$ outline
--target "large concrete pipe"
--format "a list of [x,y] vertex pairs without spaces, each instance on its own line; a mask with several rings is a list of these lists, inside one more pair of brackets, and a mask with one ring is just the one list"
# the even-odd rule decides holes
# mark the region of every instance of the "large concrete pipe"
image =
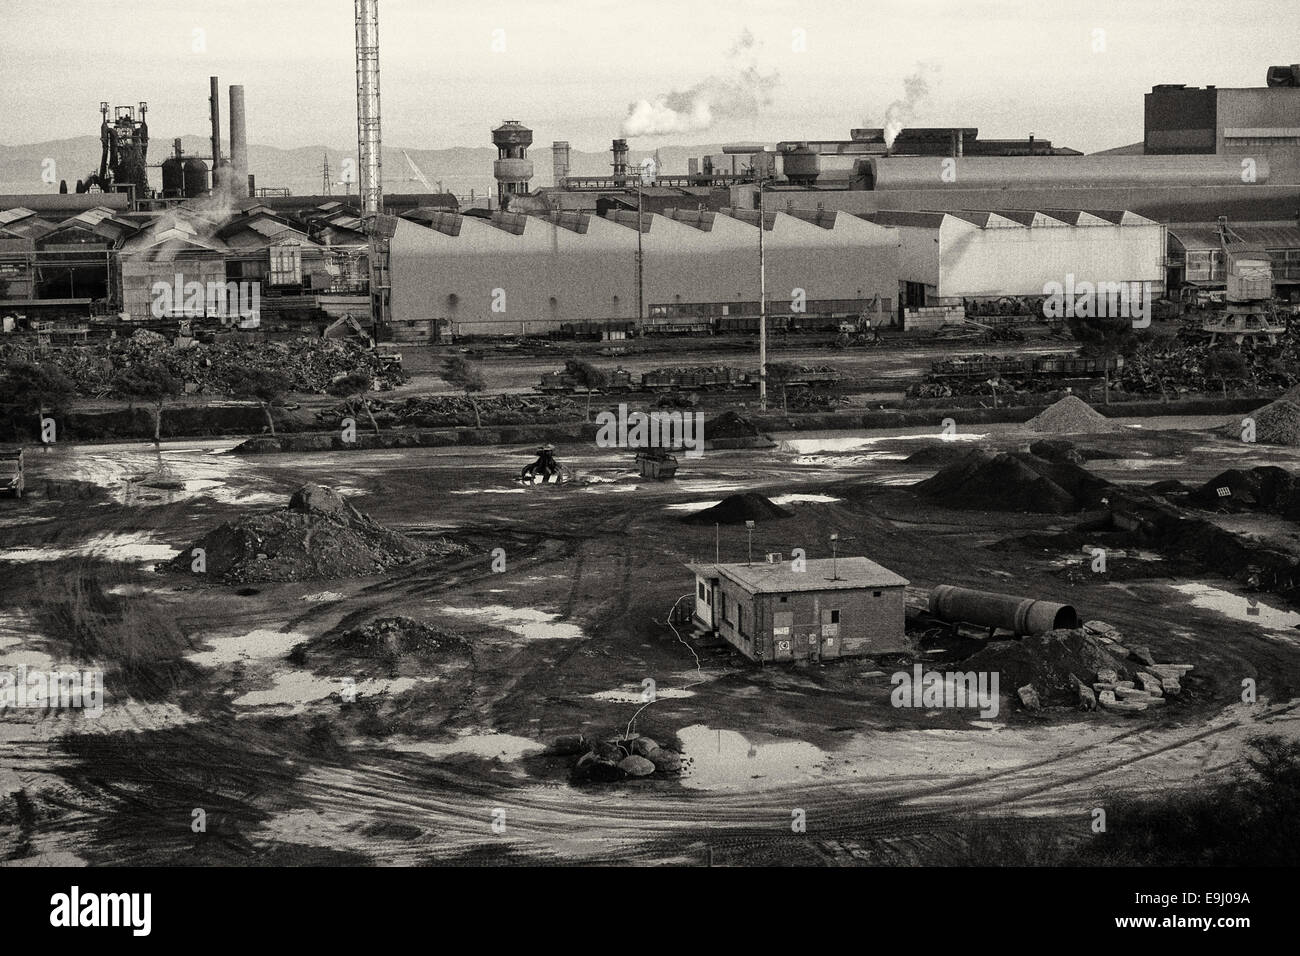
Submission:
[[1073,606],[997,593],[940,584],[931,591],[928,604],[930,613],[941,620],[951,623],[963,623],[1007,630],[1019,635],[1034,635],[1058,628],[1074,628],[1079,626],[1078,614]]

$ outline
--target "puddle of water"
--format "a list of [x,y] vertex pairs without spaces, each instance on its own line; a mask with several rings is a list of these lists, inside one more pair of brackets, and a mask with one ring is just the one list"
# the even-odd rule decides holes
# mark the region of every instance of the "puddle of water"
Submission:
[[493,488],[479,489],[457,490],[451,491],[450,494],[457,495],[500,494],[524,494],[528,493],[526,488]]
[[447,742],[416,741],[396,742],[389,741],[385,745],[390,749],[405,752],[416,753],[435,758],[442,758],[453,755],[469,755],[490,759],[500,759],[507,762],[516,760],[528,754],[544,750],[544,746],[535,740],[497,732],[466,730],[461,731],[457,739]]
[[685,756],[691,759],[689,770],[680,778],[683,786],[694,789],[713,790],[752,788],[754,778],[761,778],[764,785],[809,781],[818,775],[826,754],[814,745],[800,741],[757,743],[734,731],[713,729],[703,725],[691,725],[678,731]]
[[[809,503],[834,503],[843,499],[825,495],[792,493],[777,496],[770,499],[774,504],[781,506],[792,504]],[[685,512],[693,512],[703,510],[721,504],[719,500],[680,503],[672,504],[665,506],[665,510]]]
[[[1173,590],[1192,597],[1192,606],[1213,610],[1231,619],[1269,629],[1294,629],[1300,622],[1300,613],[1278,609],[1253,598],[1249,599],[1242,595],[1198,582],[1170,585]],[[1279,635],[1295,640],[1294,630],[1291,635]]]
[[[334,693],[343,691],[343,677],[318,677],[304,670],[275,674],[273,688],[247,692],[233,701],[236,706],[249,706],[292,705],[298,713],[309,703],[325,699]],[[397,694],[404,693],[420,683],[436,680],[435,678],[399,678],[395,679],[366,679],[355,683],[355,691],[358,698],[377,695],[382,693]]]
[[909,457],[907,454],[880,451],[861,454],[847,455],[803,455],[793,459],[793,463],[799,465],[845,467],[856,465],[863,465],[883,461],[902,461]]
[[781,442],[778,450],[800,454],[855,451],[866,449],[881,442],[916,440],[928,440],[945,442],[962,441],[977,441],[985,439],[988,434],[960,433],[945,435],[937,433],[879,436],[872,437],[856,436],[837,438],[821,438],[787,439]]
[[297,644],[309,639],[309,635],[299,632],[285,632],[269,629],[257,629],[239,636],[213,635],[204,638],[205,642],[214,644],[211,649],[191,653],[185,656],[188,660],[201,666],[216,667],[241,661],[283,658]]
[[[648,702],[643,698],[643,690],[640,685],[634,685],[628,684],[618,689],[595,692],[586,696],[592,699],[621,703],[643,704]],[[694,691],[672,688],[655,688],[655,699],[677,699],[693,697]]]
[[345,595],[340,592],[330,591],[324,591],[301,596],[301,600],[311,602],[329,602],[338,601],[344,599]]
[[179,549],[155,543],[150,534],[106,534],[91,539],[78,547],[64,548],[51,547],[15,548],[0,551],[0,560],[19,561],[52,561],[74,557],[92,557],[115,561],[131,561],[145,563],[155,563],[167,560],[180,553]]
[[502,605],[489,605],[473,608],[444,606],[439,609],[442,613],[478,618],[481,622],[495,625],[520,636],[531,639],[570,639],[584,637],[580,626],[558,620],[560,615],[530,608],[515,608]]

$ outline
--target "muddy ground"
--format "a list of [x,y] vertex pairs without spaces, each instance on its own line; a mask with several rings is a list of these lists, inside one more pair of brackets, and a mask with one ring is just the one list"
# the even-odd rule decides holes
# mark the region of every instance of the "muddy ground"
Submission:
[[[939,442],[937,431],[790,436],[772,451],[715,452],[683,461],[676,480],[657,484],[635,476],[630,453],[574,445],[555,452],[580,478],[567,486],[519,488],[508,480],[528,460],[527,449],[504,447],[233,457],[233,440],[166,444],[160,455],[179,488],[145,488],[128,481],[159,466],[147,445],[61,447],[29,455],[28,499],[0,502],[0,666],[98,662],[108,675],[103,717],[49,711],[7,712],[0,722],[0,854],[7,864],[648,862],[945,863],[959,853],[959,828],[973,817],[1008,828],[1048,816],[1088,832],[1092,809],[1122,795],[1169,792],[1236,774],[1245,738],[1264,730],[1299,736],[1300,614],[1269,595],[1253,595],[1148,549],[1122,548],[1105,575],[1090,574],[1075,525],[1092,516],[977,513],[919,499],[908,488],[938,468],[907,465],[906,455]],[[891,707],[888,675],[909,660],[855,660],[805,668],[758,667],[725,650],[682,640],[667,622],[671,606],[694,586],[683,562],[714,557],[715,530],[677,520],[737,490],[760,490],[795,514],[756,528],[752,550],[827,556],[830,533],[839,533],[840,553],[865,554],[925,589],[943,582],[1066,601],[1167,661],[1195,664],[1180,701],[1145,715],[1020,710],[1006,686],[998,715]],[[250,510],[278,507],[306,481],[332,486],[377,521],[413,536],[450,536],[471,548],[469,557],[422,560],[377,578],[233,586],[153,569],[216,525]],[[1202,482],[1230,465],[1278,464],[1300,470],[1300,451],[1244,445],[1202,430],[1218,421],[1148,419],[1084,443],[1123,455],[1088,467],[1117,483]],[[403,615],[464,636],[470,653],[388,675],[293,651],[376,618]],[[568,783],[572,759],[546,753],[557,734],[622,732],[636,713],[635,729],[684,752],[683,775],[580,787]],[[1032,437],[1018,426],[991,426],[956,441],[992,448],[1023,448]],[[716,543],[723,561],[746,559],[745,530],[722,527]],[[916,659],[946,664],[953,652],[922,644]],[[1244,678],[1258,682],[1259,703],[1240,702]],[[656,681],[658,701],[641,709],[644,679]],[[807,832],[791,832],[793,810],[805,811]],[[1292,534],[1269,518],[1268,534]]]

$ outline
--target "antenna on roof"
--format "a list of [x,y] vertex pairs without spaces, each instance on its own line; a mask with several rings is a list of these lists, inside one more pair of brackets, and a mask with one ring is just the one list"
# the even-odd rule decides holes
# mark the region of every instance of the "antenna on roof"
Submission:
[[830,538],[833,553],[832,562],[832,576],[831,580],[839,580],[837,572],[837,553],[838,533],[831,533]]
[[754,520],[748,520],[745,522],[747,531],[749,544],[747,566],[752,565],[752,537],[755,524]]

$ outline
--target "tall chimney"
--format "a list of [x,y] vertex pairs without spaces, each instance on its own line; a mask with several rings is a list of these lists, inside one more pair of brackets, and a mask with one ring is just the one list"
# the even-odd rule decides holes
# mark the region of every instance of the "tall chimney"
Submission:
[[218,76],[211,76],[210,81],[210,111],[212,160],[214,171],[220,164],[221,158],[221,139],[219,81]]
[[230,117],[231,187],[232,196],[237,199],[248,198],[248,165],[244,87],[240,85],[231,85],[229,89]]
[[569,177],[570,163],[570,144],[566,141],[554,141],[552,146],[554,186],[558,189],[562,187],[565,180]]

